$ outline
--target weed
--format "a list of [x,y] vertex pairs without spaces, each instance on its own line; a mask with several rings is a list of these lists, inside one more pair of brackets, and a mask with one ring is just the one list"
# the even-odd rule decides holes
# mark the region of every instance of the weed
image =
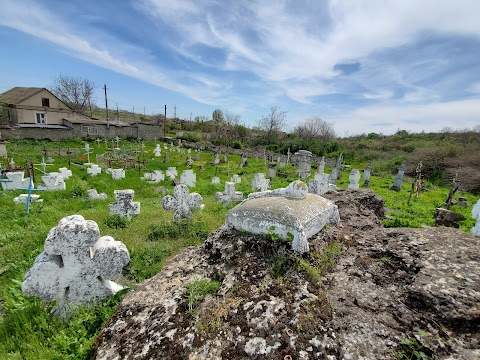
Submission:
[[186,309],[190,314],[194,314],[196,308],[200,302],[204,299],[206,295],[212,293],[216,293],[220,289],[221,283],[218,281],[212,281],[204,279],[200,279],[191,283],[187,285],[186,290],[183,295],[186,299]]
[[175,222],[168,224],[163,224],[156,226],[152,226],[148,235],[147,239],[151,241],[155,241],[161,239],[172,238],[177,239],[183,237],[197,240],[198,241],[204,241],[208,235],[208,231],[203,223],[195,222],[182,221],[180,222]]
[[111,215],[104,220],[104,224],[110,228],[121,229],[127,228],[127,227],[129,223],[128,219],[125,218],[117,214],[113,214],[115,215]]
[[422,345],[418,344],[418,342],[414,339],[409,339],[405,338],[401,340],[401,349],[395,353],[396,357],[401,360],[405,359],[406,360],[428,360],[428,356],[421,350],[424,350]]

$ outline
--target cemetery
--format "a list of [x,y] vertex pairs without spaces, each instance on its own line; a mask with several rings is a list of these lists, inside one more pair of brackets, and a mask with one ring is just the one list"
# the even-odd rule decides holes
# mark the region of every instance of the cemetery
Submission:
[[[54,144],[27,140],[10,140],[7,144],[8,157],[1,163],[0,222],[0,353],[12,359],[31,358],[162,358],[241,359],[245,358],[322,359],[394,358],[404,339],[415,339],[415,346],[428,357],[470,359],[480,357],[478,344],[480,213],[479,195],[462,187],[460,170],[449,183],[439,186],[420,176],[431,171],[428,163],[397,158],[380,162],[335,150],[320,156],[310,149],[294,148],[269,153],[265,150],[214,148],[201,150],[183,141],[130,141],[118,138],[111,140],[72,139]],[[41,355],[30,352],[29,343],[44,349]]]

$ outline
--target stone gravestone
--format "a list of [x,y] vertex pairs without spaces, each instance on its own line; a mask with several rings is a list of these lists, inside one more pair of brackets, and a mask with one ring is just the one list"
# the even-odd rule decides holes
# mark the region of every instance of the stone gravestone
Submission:
[[244,154],[242,154],[241,161],[241,167],[243,167],[247,166],[248,157]]
[[99,194],[96,189],[90,189],[88,190],[87,191],[87,195],[89,200],[102,200],[107,199],[107,197],[106,193],[101,193]]
[[340,221],[338,207],[333,202],[315,194],[309,194],[307,185],[297,179],[286,188],[250,194],[248,198],[226,214],[226,226],[257,234],[271,234],[272,228],[274,233],[284,239],[290,239],[292,243],[292,249],[300,253],[309,252],[308,239],[318,233],[328,223],[337,225]]
[[193,165],[193,159],[189,156],[187,156],[186,161],[185,163],[188,168],[191,168]]
[[161,155],[161,149],[159,144],[157,144],[154,150],[154,156],[156,157],[160,157]]
[[350,174],[349,176],[349,180],[350,182],[348,186],[349,189],[355,189],[355,190],[359,189],[359,182],[361,175],[359,170],[357,169],[352,169]]
[[472,211],[472,216],[475,220],[476,218],[476,223],[474,227],[472,228],[471,229],[471,233],[476,236],[480,236],[480,200],[478,200],[476,204],[473,206]]
[[215,200],[218,202],[222,202],[225,207],[233,202],[235,202],[243,200],[243,193],[238,191],[236,191],[234,182],[226,182],[225,185],[225,191],[223,192],[217,192],[215,195]]
[[392,190],[396,191],[400,191],[403,178],[406,166],[406,162],[404,161],[403,161],[399,169],[396,177],[393,184],[390,188]]
[[287,160],[285,155],[283,155],[279,157],[279,168],[282,169],[286,166],[286,164]]
[[329,177],[329,184],[336,186],[337,180],[337,169],[335,168],[333,168]]
[[198,193],[189,193],[188,187],[184,184],[180,184],[174,187],[174,196],[168,195],[163,198],[161,204],[164,209],[168,211],[174,211],[174,221],[178,222],[184,219],[188,220],[192,220],[192,210],[198,209],[202,209],[203,207],[202,203],[203,199]]
[[69,312],[68,306],[99,304],[101,300],[114,294],[124,287],[110,280],[121,273],[124,266],[128,264],[130,257],[127,249],[123,243],[116,241],[110,236],[100,236],[99,226],[93,221],[85,220],[80,214],[65,217],[59,221],[58,225],[50,230],[44,244],[44,251],[36,259],[33,265],[26,274],[22,286],[23,293],[30,296],[37,296],[46,301],[59,300],[57,307],[57,314],[64,316]]
[[268,176],[270,180],[271,181],[275,179],[276,177],[276,168],[277,164],[275,163],[270,163],[268,167]]
[[216,165],[220,163],[219,153],[215,153],[214,164]]
[[168,169],[166,171],[166,176],[173,180],[177,177],[178,173],[176,167],[168,167]]
[[180,183],[183,184],[187,185],[189,187],[195,187],[196,185],[196,175],[193,170],[189,169],[190,170],[184,170],[181,175],[180,178]]
[[268,190],[268,189],[270,185],[270,180],[265,178],[265,174],[261,173],[256,173],[255,175],[254,173],[254,178],[252,181],[252,191],[256,192],[260,191],[261,192]]
[[114,195],[117,201],[114,203],[110,203],[109,206],[110,214],[116,214],[122,217],[130,219],[132,214],[140,214],[140,202],[133,202],[134,190],[130,189],[124,190],[114,190]]
[[323,155],[322,157],[318,167],[317,173],[323,174],[324,172],[325,174],[325,159]]
[[72,176],[72,171],[64,167],[60,168],[59,167],[58,172],[63,176],[64,180],[70,179],[68,178]]
[[144,173],[143,177],[139,178],[142,180],[147,180],[151,183],[157,183],[165,180],[165,176],[161,170],[154,170],[153,172],[149,173]]
[[87,173],[91,175],[92,176],[94,176],[101,173],[101,167],[100,167],[96,164],[90,164],[92,165],[88,168],[87,169]]
[[299,168],[298,175],[300,179],[305,179],[311,176],[311,160],[312,154],[310,151],[304,150],[300,150],[295,153],[295,156],[299,157]]
[[370,183],[370,179],[371,171],[370,163],[369,162],[367,166],[364,170],[364,180],[363,187],[364,187],[368,188]]
[[220,184],[220,178],[218,177],[213,177],[212,180],[212,184]]
[[237,184],[241,183],[241,177],[237,174],[235,174],[231,177],[230,182],[236,183],[234,184]]
[[318,172],[314,174],[314,180],[310,180],[308,184],[308,192],[313,194],[320,195],[327,193],[327,192],[336,190],[335,185],[331,185],[329,181],[330,177],[328,174],[322,173],[318,173]]
[[163,163],[168,163],[169,162],[169,158],[168,154],[165,154],[164,156]]
[[52,191],[50,190],[64,190],[66,189],[66,185],[63,177],[60,173],[53,172],[46,175],[41,176],[44,185],[39,185],[38,188],[40,189]]
[[196,161],[200,161],[200,152],[198,152],[196,151],[194,155],[194,160]]
[[15,190],[15,189],[28,187],[30,183],[30,178],[24,178],[24,172],[22,171],[15,171],[13,172],[7,172],[6,174],[7,180],[11,181],[9,182],[3,182],[1,183],[4,190]]
[[119,180],[125,178],[125,173],[124,169],[111,169],[111,173],[113,181],[114,180]]
[[5,158],[7,158],[7,150],[5,141],[2,139],[1,132],[0,133],[0,157]]

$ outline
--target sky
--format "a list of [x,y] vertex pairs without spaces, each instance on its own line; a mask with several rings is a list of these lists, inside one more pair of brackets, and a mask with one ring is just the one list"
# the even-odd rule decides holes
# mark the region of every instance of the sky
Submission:
[[276,106],[287,112],[287,132],[310,117],[318,117],[332,124],[339,137],[375,132],[389,135],[401,130],[412,132],[438,132],[445,128],[471,129],[480,124],[480,1],[476,0],[251,0],[119,0],[115,1],[81,0],[0,0],[0,93],[16,86],[51,88],[55,77],[61,74],[89,79],[97,85],[95,99],[98,106],[104,106],[103,85],[107,86],[109,108],[119,108],[147,114],[163,113],[166,104],[167,115],[189,120],[201,115],[210,118],[214,109],[241,115],[242,124],[253,127]]

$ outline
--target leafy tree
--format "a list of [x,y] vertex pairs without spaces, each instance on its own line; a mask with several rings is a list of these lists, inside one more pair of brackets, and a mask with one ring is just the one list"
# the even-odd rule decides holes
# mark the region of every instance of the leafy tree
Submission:
[[213,111],[212,116],[212,120],[218,123],[222,123],[224,120],[224,115],[222,111],[223,110],[217,109]]
[[317,139],[327,141],[334,139],[336,136],[332,123],[329,123],[323,120],[318,116],[314,116],[309,118],[308,118],[302,123],[296,126],[294,130],[294,133],[301,138],[310,140],[313,139]]
[[265,138],[269,143],[276,138],[278,132],[282,131],[283,127],[285,126],[286,122],[287,111],[281,110],[280,106],[272,106],[269,114],[261,118],[259,122],[259,128],[265,131]]
[[200,123],[207,122],[209,120],[207,116],[201,115],[199,116],[195,116],[195,119],[194,117],[195,122]]
[[7,107],[5,102],[1,96],[0,97],[0,122],[6,122],[7,112]]
[[85,78],[69,76],[61,74],[54,79],[54,84],[50,91],[54,94],[72,109],[77,112],[84,112],[89,106],[94,104],[93,97],[93,93],[96,87],[93,82]]

